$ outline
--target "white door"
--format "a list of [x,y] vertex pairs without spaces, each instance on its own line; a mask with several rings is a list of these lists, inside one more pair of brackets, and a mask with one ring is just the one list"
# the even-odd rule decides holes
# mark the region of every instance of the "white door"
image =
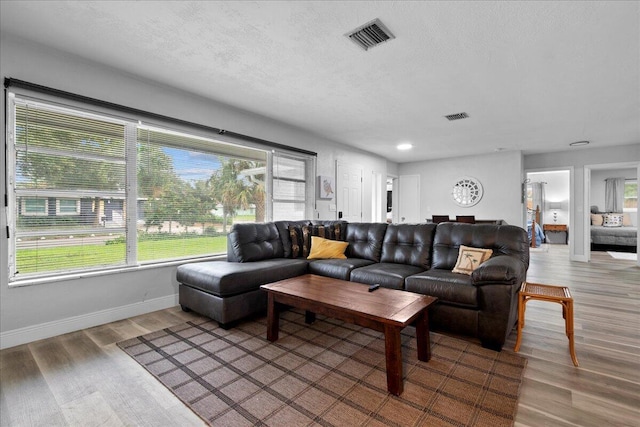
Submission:
[[424,222],[420,217],[420,175],[401,175],[398,180],[398,219],[400,223],[417,223]]
[[374,222],[382,222],[387,219],[383,216],[383,212],[386,212],[386,198],[383,198],[383,195],[386,195],[386,184],[383,180],[382,173],[373,171],[372,174],[372,216],[371,220]]
[[342,219],[351,222],[362,222],[362,177],[363,173],[362,169],[356,166],[351,166],[337,162],[336,199],[338,215],[338,219]]

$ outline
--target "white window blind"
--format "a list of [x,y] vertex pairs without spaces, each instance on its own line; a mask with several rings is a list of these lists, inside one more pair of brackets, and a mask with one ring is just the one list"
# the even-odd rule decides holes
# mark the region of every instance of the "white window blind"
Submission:
[[103,246],[125,234],[124,222],[126,213],[123,203],[125,195],[124,124],[76,111],[61,109],[24,101],[17,101],[15,105],[13,185],[14,207],[13,211],[16,255],[12,267],[18,275],[120,265],[125,263],[125,248],[112,247],[108,250],[96,251],[96,246]]
[[308,159],[280,153],[275,153],[273,157],[273,216],[274,220],[299,220],[308,219],[307,212]]

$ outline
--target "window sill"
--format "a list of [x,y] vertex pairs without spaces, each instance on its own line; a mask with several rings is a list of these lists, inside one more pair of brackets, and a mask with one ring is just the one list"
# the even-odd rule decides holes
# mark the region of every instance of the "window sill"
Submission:
[[226,254],[222,254],[207,257],[186,259],[157,263],[142,264],[134,266],[125,266],[116,268],[100,270],[80,272],[43,277],[33,277],[16,279],[9,282],[8,287],[13,288],[67,281],[74,280],[125,273],[129,273],[158,268],[177,266],[187,263],[220,260],[226,260]]

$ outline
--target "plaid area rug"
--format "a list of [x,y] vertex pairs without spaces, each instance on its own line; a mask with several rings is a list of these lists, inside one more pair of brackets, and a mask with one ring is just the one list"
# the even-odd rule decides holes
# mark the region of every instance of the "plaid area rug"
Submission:
[[462,340],[431,333],[432,357],[429,362],[418,362],[414,327],[407,327],[402,334],[404,392],[398,397],[387,393],[383,334],[375,331],[321,316],[311,325],[304,324],[304,313],[296,310],[281,313],[279,341],[272,343],[266,340],[266,318],[245,322],[230,330],[220,329],[216,321],[190,322],[118,343],[120,347],[151,373],[209,425],[241,426],[246,425],[399,426],[423,425],[436,426],[513,426],[526,359],[505,351],[499,353]]

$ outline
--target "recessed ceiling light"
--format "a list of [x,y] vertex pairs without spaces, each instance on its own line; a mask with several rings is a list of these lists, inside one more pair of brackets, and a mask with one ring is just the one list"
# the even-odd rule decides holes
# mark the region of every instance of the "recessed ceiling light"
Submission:
[[570,143],[569,145],[574,147],[577,146],[585,146],[589,144],[591,142],[584,140],[586,141],[578,141]]
[[409,143],[403,143],[398,145],[397,144],[397,149],[400,150],[409,150],[414,147],[413,146],[413,145]]

